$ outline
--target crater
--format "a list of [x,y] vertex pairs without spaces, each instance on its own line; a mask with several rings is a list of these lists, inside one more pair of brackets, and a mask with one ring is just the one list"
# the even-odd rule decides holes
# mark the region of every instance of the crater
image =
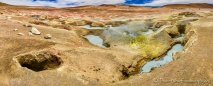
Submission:
[[57,56],[50,52],[44,51],[40,51],[42,52],[27,53],[29,54],[20,55],[16,57],[15,58],[22,67],[25,67],[36,72],[47,70],[54,69],[58,68],[63,62],[60,57]]

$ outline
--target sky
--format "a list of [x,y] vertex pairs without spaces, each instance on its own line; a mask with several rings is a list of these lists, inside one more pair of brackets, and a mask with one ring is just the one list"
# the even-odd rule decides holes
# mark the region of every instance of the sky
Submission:
[[36,6],[44,6],[57,7],[61,8],[62,7],[71,7],[78,6],[89,5],[93,5],[110,4],[126,4],[140,6],[162,6],[168,4],[179,4],[196,3],[206,3],[213,4],[213,0],[0,0],[0,2],[1,2],[14,5],[19,5]]

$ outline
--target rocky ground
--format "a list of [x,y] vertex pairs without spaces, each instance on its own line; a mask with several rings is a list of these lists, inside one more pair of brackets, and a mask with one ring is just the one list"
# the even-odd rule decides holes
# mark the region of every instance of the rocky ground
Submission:
[[[0,53],[1,51],[0,60],[0,82],[1,86],[82,86],[86,85],[91,86],[139,86],[143,85],[160,86],[193,86],[202,85],[211,86],[213,78],[212,59],[211,53],[213,52],[213,41],[211,41],[213,30],[213,6],[206,4],[176,5],[168,5],[161,8],[150,8],[134,6],[109,5],[93,6],[85,6],[69,8],[38,7],[16,6],[8,5],[1,3],[0,12]],[[158,59],[165,55],[172,46],[180,42],[184,47],[183,52],[174,52],[173,57],[174,61],[160,67],[152,69],[152,71],[148,73],[137,74],[141,71],[140,69],[145,63],[154,59]],[[140,35],[136,37],[129,37],[131,33],[127,30],[122,32],[122,34],[114,35],[111,33],[107,33],[111,35],[103,35],[106,30],[113,31],[108,25],[110,25],[114,27],[123,28],[127,27],[134,32],[146,32],[148,29],[152,29],[155,33],[147,35]],[[84,36],[89,34],[97,35],[101,37],[107,47],[105,48],[91,44]],[[81,27],[85,25],[89,25],[97,29],[86,29]],[[184,33],[183,39],[175,40],[174,38],[179,36]],[[137,25],[142,25],[143,28],[139,30]]]

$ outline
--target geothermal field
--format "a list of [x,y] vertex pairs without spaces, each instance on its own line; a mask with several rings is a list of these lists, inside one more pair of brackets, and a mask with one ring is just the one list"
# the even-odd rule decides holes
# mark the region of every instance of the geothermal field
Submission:
[[213,86],[213,56],[211,55],[213,52],[213,5],[209,4],[172,4],[154,8],[138,6],[126,5],[105,4],[97,6],[87,5],[89,6],[84,6],[60,8],[36,6],[17,6],[0,3],[0,61],[0,86],[201,86]]

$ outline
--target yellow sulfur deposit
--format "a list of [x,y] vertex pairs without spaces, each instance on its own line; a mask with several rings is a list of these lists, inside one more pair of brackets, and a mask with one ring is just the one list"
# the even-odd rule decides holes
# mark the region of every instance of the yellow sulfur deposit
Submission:
[[160,52],[162,52],[162,50],[166,45],[162,43],[158,42],[156,42],[156,40],[143,35],[141,35],[135,38],[131,39],[130,43],[131,47],[135,49],[139,49],[142,56],[145,57],[152,58],[156,57],[160,55]]

